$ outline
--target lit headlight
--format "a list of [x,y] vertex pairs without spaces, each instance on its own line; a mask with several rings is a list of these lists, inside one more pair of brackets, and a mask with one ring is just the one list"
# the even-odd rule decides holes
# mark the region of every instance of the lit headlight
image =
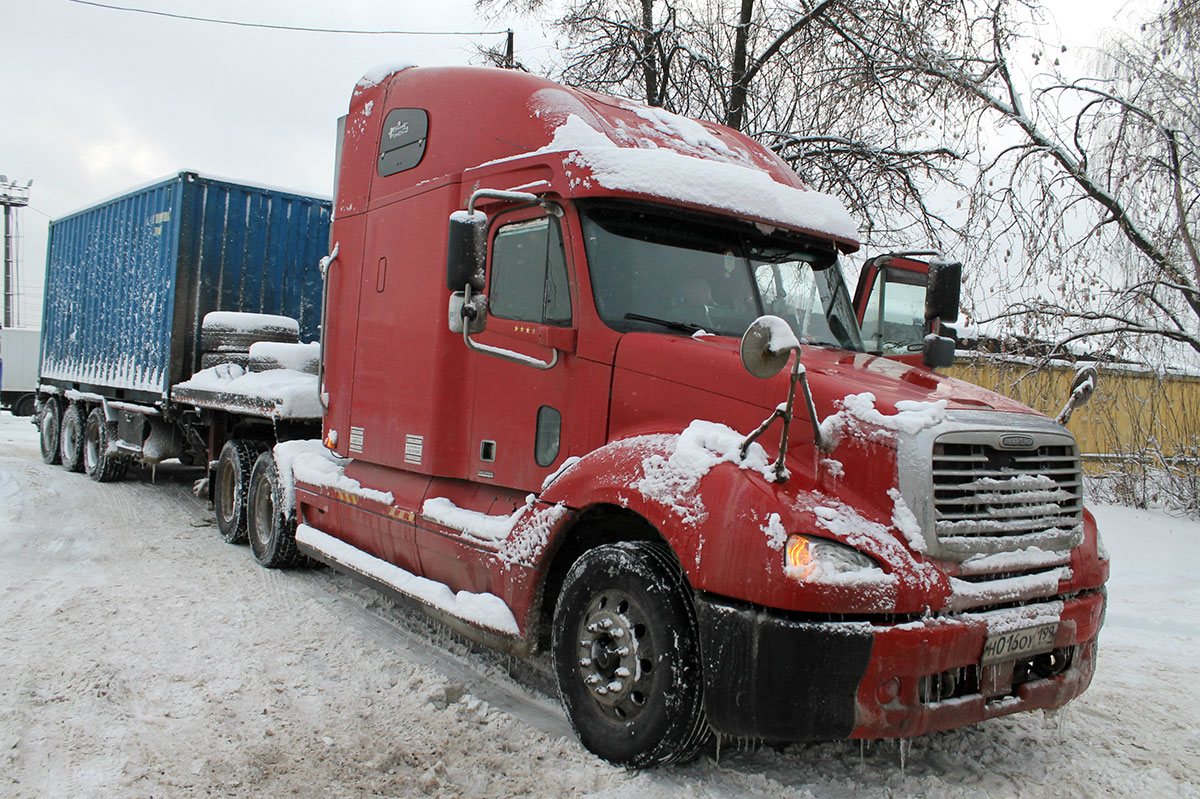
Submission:
[[882,571],[870,557],[851,547],[826,539],[792,534],[788,539],[785,551],[785,574],[804,582],[841,582],[840,575],[883,575]]

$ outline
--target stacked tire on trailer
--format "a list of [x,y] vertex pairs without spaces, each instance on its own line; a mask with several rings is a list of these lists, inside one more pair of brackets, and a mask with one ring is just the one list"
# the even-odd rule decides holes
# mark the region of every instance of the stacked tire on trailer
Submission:
[[[275,342],[293,344],[299,343],[298,323],[286,317],[274,317],[262,315],[238,314],[217,312],[206,315],[202,323],[200,342],[200,369],[206,369],[221,364],[232,363],[250,370],[250,349],[255,342]],[[252,316],[259,316],[266,320],[252,325],[239,325],[238,321]]]

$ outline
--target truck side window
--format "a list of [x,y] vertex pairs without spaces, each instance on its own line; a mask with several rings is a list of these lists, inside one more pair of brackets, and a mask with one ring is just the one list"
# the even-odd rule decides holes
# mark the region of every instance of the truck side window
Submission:
[[377,166],[379,176],[386,177],[416,167],[421,161],[426,150],[429,121],[428,113],[422,109],[397,108],[389,112],[384,123]]
[[489,284],[489,308],[491,314],[500,318],[556,325],[568,325],[571,320],[571,308],[561,231],[558,220],[552,216],[508,224],[500,228],[493,241],[491,270]]

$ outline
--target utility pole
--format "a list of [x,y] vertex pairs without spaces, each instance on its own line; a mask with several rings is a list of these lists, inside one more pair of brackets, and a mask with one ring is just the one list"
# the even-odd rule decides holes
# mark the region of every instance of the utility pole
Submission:
[[506,41],[505,64],[505,68],[512,69],[515,67],[514,56],[514,32],[511,28],[507,30]]
[[6,175],[0,175],[0,203],[4,208],[4,282],[5,288],[3,304],[3,327],[12,327],[16,292],[16,256],[14,239],[15,231],[15,209],[28,205],[31,180],[22,187],[14,181],[9,181]]

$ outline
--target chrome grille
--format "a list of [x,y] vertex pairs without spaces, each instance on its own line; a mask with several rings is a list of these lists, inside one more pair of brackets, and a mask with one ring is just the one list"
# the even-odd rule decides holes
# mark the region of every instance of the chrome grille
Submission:
[[939,437],[934,445],[932,472],[934,495],[934,526],[940,548],[948,555],[963,558],[972,555],[1019,551],[1033,546],[1048,551],[1066,551],[1082,541],[1082,498],[1080,461],[1077,447],[1058,436],[1052,443],[1044,440],[1030,449],[1005,449],[998,446],[995,434],[959,433]]

